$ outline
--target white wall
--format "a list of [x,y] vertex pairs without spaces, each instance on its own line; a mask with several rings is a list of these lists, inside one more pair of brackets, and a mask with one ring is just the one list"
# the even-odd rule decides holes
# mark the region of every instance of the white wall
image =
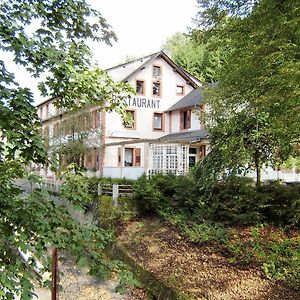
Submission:
[[[162,112],[166,110],[171,106],[177,102],[184,96],[194,89],[177,73],[172,70],[174,69],[161,58],[157,58],[142,70],[136,73],[128,82],[130,84],[135,88],[136,80],[143,80],[145,83],[145,95],[137,95],[133,97],[140,98],[135,101],[131,98],[128,108],[136,111],[136,130],[124,128],[120,116],[114,112],[106,114],[106,137],[127,137],[148,138],[150,139],[157,138],[169,133],[169,121],[168,114],[165,114],[164,127],[164,131],[153,131],[153,116],[154,112]],[[161,66],[161,77],[159,81],[161,84],[161,97],[156,97],[152,96],[152,83],[157,80],[152,75],[153,65]],[[142,100],[139,99],[146,99],[148,104],[148,100],[155,101],[156,107],[143,107]],[[185,95],[176,95],[176,85],[178,84],[184,85]]]

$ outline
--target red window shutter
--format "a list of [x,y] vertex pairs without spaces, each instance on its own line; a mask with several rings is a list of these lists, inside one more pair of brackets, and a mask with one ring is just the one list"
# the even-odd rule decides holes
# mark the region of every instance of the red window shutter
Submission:
[[188,110],[187,113],[187,123],[186,126],[187,124],[186,128],[191,128],[191,110]]
[[141,166],[141,149],[139,148],[135,148],[134,154],[135,156],[135,162],[134,166]]
[[200,153],[200,158],[204,158],[206,155],[206,145],[201,145],[200,148],[200,152],[199,155]]
[[100,112],[96,111],[95,110],[96,116],[96,127],[97,129],[100,125]]
[[122,163],[122,148],[119,147],[118,150],[118,166],[121,167]]
[[184,111],[180,111],[180,130],[184,129]]

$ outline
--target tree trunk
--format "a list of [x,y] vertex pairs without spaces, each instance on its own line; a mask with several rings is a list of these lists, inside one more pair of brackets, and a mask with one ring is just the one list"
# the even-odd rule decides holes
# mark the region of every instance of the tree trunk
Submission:
[[256,155],[255,157],[255,161],[256,177],[256,185],[258,188],[261,184],[261,171],[260,160],[258,155]]

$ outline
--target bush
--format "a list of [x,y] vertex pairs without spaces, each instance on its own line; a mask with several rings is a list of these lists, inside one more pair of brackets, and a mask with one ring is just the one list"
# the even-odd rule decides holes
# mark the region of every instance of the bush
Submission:
[[199,204],[202,210],[202,214],[213,221],[223,222],[227,224],[239,224],[246,225],[257,224],[262,222],[266,222],[284,226],[288,225],[298,227],[300,226],[300,189],[298,185],[293,186],[285,185],[277,181],[271,181],[264,184],[257,188],[251,178],[230,176],[225,181],[217,183],[213,186],[211,193],[207,196],[203,195]]
[[148,212],[157,213],[166,210],[178,210],[193,211],[197,207],[198,195],[195,182],[193,178],[189,176],[177,176],[171,173],[165,175],[158,173],[148,179],[145,175],[141,176],[134,184],[134,197],[136,198],[138,205],[138,210],[141,212]]
[[257,193],[257,201],[264,203],[264,206],[261,211],[264,216],[268,222],[276,223],[274,224],[279,225],[285,225],[300,226],[300,189],[299,185],[285,185],[278,181],[271,181],[258,188]]
[[246,225],[247,224],[252,224],[261,222],[264,218],[261,212],[261,203],[256,201],[256,191],[252,179],[244,177],[237,177],[231,176],[221,183],[216,183],[211,192],[210,197],[203,199],[204,204],[203,208],[206,212],[207,216],[214,221],[222,222],[230,224],[234,224],[234,223]]

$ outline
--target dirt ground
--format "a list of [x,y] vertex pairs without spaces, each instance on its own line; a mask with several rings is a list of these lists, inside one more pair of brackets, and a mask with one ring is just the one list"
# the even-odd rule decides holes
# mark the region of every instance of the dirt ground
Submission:
[[72,259],[64,257],[62,261],[59,264],[59,268],[62,273],[60,276],[60,282],[61,288],[59,292],[59,299],[62,300],[142,300],[146,299],[144,292],[138,289],[128,288],[125,294],[123,295],[115,292],[115,289],[118,284],[117,280],[113,279],[106,281],[102,281],[95,277],[87,274],[87,270],[83,268],[78,267]]
[[211,246],[196,246],[186,241],[175,228],[154,218],[147,218],[142,220],[130,222],[123,224],[120,228],[120,233],[118,238],[120,245],[127,249],[131,256],[142,266],[152,273],[163,282],[174,289],[187,295],[192,299],[225,300],[280,300],[296,300],[300,299],[300,293],[288,287],[281,282],[270,281],[256,266],[238,267],[229,263],[227,259],[218,251]]

